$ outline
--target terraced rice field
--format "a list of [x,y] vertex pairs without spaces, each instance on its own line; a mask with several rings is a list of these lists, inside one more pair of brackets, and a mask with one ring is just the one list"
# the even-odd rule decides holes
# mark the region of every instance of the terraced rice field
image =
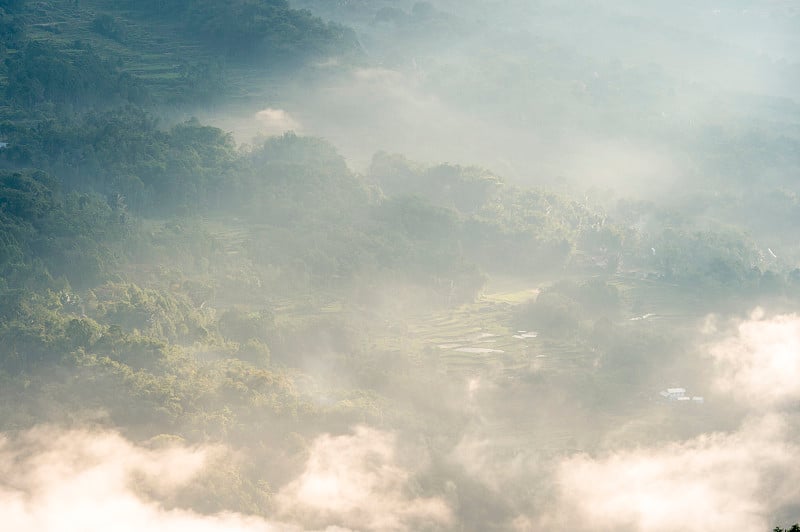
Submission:
[[691,292],[668,283],[655,280],[633,278],[623,275],[616,275],[608,280],[608,283],[617,287],[625,300],[631,305],[633,313],[628,319],[634,322],[638,319],[660,321],[668,320],[675,321],[684,320],[702,308],[702,300],[695,292]]
[[520,330],[513,325],[515,307],[536,298],[538,287],[526,286],[520,289],[487,293],[477,301],[451,310],[417,315],[409,320],[408,336],[423,349],[434,350],[448,374],[467,378],[487,374],[497,377],[511,378],[534,371],[569,370],[586,362],[587,352],[579,346],[545,340],[536,331]]
[[[77,43],[90,45],[95,53],[122,65],[122,70],[140,80],[155,93],[168,99],[177,95],[187,67],[193,64],[210,63],[214,55],[213,50],[181,37],[180,32],[166,21],[154,23],[151,19],[147,24],[139,23],[134,14],[120,10],[116,12],[128,20],[118,19],[125,32],[124,38],[116,40],[100,35],[91,28],[94,17],[104,12],[104,5],[90,0],[81,0],[89,9],[79,9],[71,2],[56,2],[36,5],[37,17],[51,22],[30,25],[30,37],[35,40],[48,42],[62,51],[74,51]],[[169,44],[166,43],[165,35],[169,35]],[[127,43],[135,43],[135,49]]]

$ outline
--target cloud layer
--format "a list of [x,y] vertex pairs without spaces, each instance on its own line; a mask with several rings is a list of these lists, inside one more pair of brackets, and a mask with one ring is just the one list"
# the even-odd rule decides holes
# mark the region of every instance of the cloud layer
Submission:
[[397,463],[394,438],[390,434],[365,427],[357,427],[353,434],[338,436],[323,435],[313,442],[304,472],[279,493],[278,502],[284,516],[297,519],[301,518],[315,526],[333,524],[365,530],[397,531],[402,530],[436,530],[450,523],[451,511],[441,499],[414,495],[408,492],[410,473]]
[[718,389],[731,395],[735,398],[758,406],[778,406],[792,400],[800,399],[800,318],[797,314],[781,315],[766,320],[760,308],[747,320],[738,325],[736,334],[712,347],[710,352],[716,363],[719,373],[716,383]]
[[747,423],[734,433],[705,434],[689,441],[669,444],[662,447],[631,450],[605,457],[574,456],[562,462],[556,475],[561,497],[561,515],[549,520],[583,530],[624,530],[653,532],[723,530],[762,531],[771,529],[770,516],[779,508],[796,500],[800,494],[800,468],[796,461],[800,447],[790,442],[784,420],[774,415],[762,421]]
[[121,532],[148,530],[171,532],[202,532],[231,531],[264,532],[278,530],[264,520],[233,514],[205,516],[189,510],[177,509],[167,510],[144,492],[164,495],[177,489],[199,474],[213,449],[179,447],[151,450],[133,444],[117,434],[112,432],[60,431],[50,426],[32,430],[13,437],[4,437],[0,443],[0,511],[3,529],[19,532],[92,532],[112,529]]
[[717,364],[716,386],[730,399],[743,401],[750,412],[737,431],[703,434],[690,440],[670,443],[655,447],[626,450],[603,456],[574,455],[561,462],[554,476],[559,489],[557,511],[543,517],[543,526],[581,530],[644,531],[648,532],[724,530],[763,531],[775,527],[774,516],[800,499],[800,448],[790,413],[781,409],[786,402],[800,398],[800,318],[793,314],[764,319],[764,312],[757,308],[750,318],[738,324],[734,333],[711,346],[709,352]]
[[[74,532],[155,530],[171,532],[196,531],[287,532],[369,530],[396,531],[457,529],[481,524],[468,522],[469,515],[505,529],[656,532],[721,530],[764,531],[777,524],[775,515],[791,516],[800,497],[800,441],[796,419],[788,405],[799,397],[797,370],[800,317],[793,314],[766,318],[760,310],[731,329],[731,333],[708,348],[718,371],[714,378],[722,399],[743,399],[745,418],[737,429],[726,432],[709,432],[690,439],[597,454],[575,454],[547,462],[534,450],[509,453],[499,434],[464,434],[450,454],[446,467],[454,478],[471,478],[463,487],[443,478],[463,503],[486,506],[474,515],[449,497],[423,490],[415,479],[432,471],[425,450],[402,445],[394,434],[362,426],[340,435],[324,434],[311,441],[306,462],[295,478],[276,492],[270,516],[248,516],[229,512],[206,516],[190,508],[171,507],[179,492],[215,463],[224,448],[176,446],[154,448],[138,445],[111,431],[59,430],[48,426],[0,437],[0,512],[3,528],[20,532]],[[494,504],[470,492],[469,481],[485,486],[484,496],[497,499]],[[533,496],[537,486],[545,488],[547,501]],[[471,407],[477,409],[476,383]]]
[[312,443],[304,472],[278,493],[275,519],[229,513],[203,515],[190,509],[168,509],[161,503],[200,474],[218,448],[196,448],[177,446],[153,450],[132,443],[116,433],[78,430],[64,431],[51,427],[41,427],[16,435],[3,437],[0,441],[0,513],[3,529],[18,532],[80,532],[157,530],[161,532],[255,532],[321,530],[329,532],[352,530],[437,530],[451,521],[450,509],[437,498],[414,496],[409,489],[410,473],[395,462],[395,439],[387,433],[365,428],[356,428],[352,434],[337,436],[322,435]]

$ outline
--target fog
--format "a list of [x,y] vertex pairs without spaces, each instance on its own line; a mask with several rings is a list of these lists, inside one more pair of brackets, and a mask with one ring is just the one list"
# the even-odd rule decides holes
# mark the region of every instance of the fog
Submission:
[[407,496],[406,491],[410,473],[396,463],[396,449],[391,435],[363,427],[355,427],[353,434],[334,437],[322,435],[312,444],[307,464],[302,474],[276,493],[276,520],[227,512],[205,514],[179,506],[180,494],[207,469],[219,466],[219,460],[230,459],[230,451],[220,448],[189,447],[180,443],[137,445],[116,433],[96,430],[66,430],[51,426],[43,426],[4,438],[0,458],[3,476],[0,504],[5,527],[22,532],[56,530],[97,531],[106,529],[112,521],[118,530],[218,531],[343,530],[415,530],[439,528],[453,520],[449,509],[441,499]]
[[564,460],[558,466],[557,481],[563,503],[577,514],[577,519],[557,520],[559,527],[600,530],[705,530],[709,528],[728,527],[744,530],[761,530],[770,528],[770,519],[788,506],[796,509],[798,497],[796,486],[800,471],[793,458],[797,453],[796,411],[786,402],[797,394],[796,380],[791,377],[796,370],[797,315],[781,315],[765,318],[763,309],[756,309],[751,318],[734,325],[736,332],[712,344],[708,352],[718,368],[712,384],[724,394],[720,399],[745,404],[740,427],[730,432],[706,432],[692,439],[650,447],[627,449],[597,456],[575,455]]
[[[598,445],[594,451],[564,450],[557,452],[523,445],[525,439],[512,431],[488,430],[496,413],[485,399],[487,393],[502,394],[508,408],[510,390],[485,390],[479,379],[468,382],[465,429],[437,459],[429,454],[434,450],[411,433],[402,436],[395,431],[354,424],[344,435],[321,434],[310,442],[302,465],[275,491],[269,518],[226,511],[210,513],[201,510],[202,492],[190,489],[193,483],[229,460],[250,460],[225,445],[189,445],[179,439],[160,437],[138,444],[104,428],[66,429],[50,425],[4,435],[0,452],[0,505],[5,525],[22,532],[46,530],[102,530],[113,521],[120,530],[156,529],[161,530],[446,530],[462,527],[469,529],[691,531],[719,527],[751,531],[768,529],[775,516],[798,511],[797,416],[793,406],[798,393],[796,352],[800,319],[795,314],[769,316],[759,307],[749,318],[710,326],[717,318],[709,315],[699,338],[705,338],[700,356],[711,359],[715,368],[706,385],[719,389],[715,401],[742,403],[736,427],[726,431],[712,430],[714,405],[702,417],[709,426],[686,440],[672,436],[658,443]],[[434,475],[443,475],[444,493],[430,496],[422,485]],[[270,471],[256,471],[257,476],[268,479]],[[672,405],[678,410],[696,405]],[[475,489],[485,494],[473,500]],[[489,503],[482,510],[469,507]],[[573,426],[576,435],[586,430]]]
[[[265,79],[263,95],[254,90],[241,102],[202,117],[236,133],[245,143],[257,132],[272,133],[271,126],[258,124],[261,109],[276,106],[299,119],[303,133],[331,139],[355,169],[364,171],[375,151],[397,152],[431,164],[445,161],[482,165],[517,183],[549,185],[564,179],[579,190],[596,183],[643,197],[696,185],[697,167],[709,174],[708,153],[696,153],[686,145],[721,130],[768,126],[773,121],[796,123],[798,109],[795,94],[799,81],[796,7],[786,2],[746,2],[722,6],[709,2],[664,5],[657,2],[526,2],[460,3],[436,2],[395,4],[356,2],[331,5],[307,0],[297,4],[356,28],[368,62],[345,72],[326,63],[309,69],[301,81],[280,85]],[[771,98],[781,101],[780,111],[766,103]]]
[[695,439],[658,448],[638,449],[594,459],[578,455],[561,463],[557,475],[563,505],[549,525],[557,528],[585,530],[705,530],[718,527],[730,527],[743,530],[761,530],[770,528],[772,515],[784,505],[794,504],[797,499],[796,483],[799,473],[793,459],[798,450],[792,437],[786,434],[783,420],[771,417],[747,423],[737,432],[726,434],[705,434]]
[[457,0],[126,1],[88,0],[79,3],[9,2],[0,6],[0,87],[7,98],[0,120],[0,529],[27,532],[116,530],[345,532],[368,531],[768,531],[800,523],[800,272],[800,9],[793,1]]

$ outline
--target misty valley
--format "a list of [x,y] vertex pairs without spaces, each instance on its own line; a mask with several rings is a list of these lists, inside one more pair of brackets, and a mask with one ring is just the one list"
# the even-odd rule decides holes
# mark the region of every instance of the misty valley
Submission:
[[121,530],[294,531],[795,531],[800,524],[800,109],[800,7],[791,1],[473,0],[2,0],[0,12],[0,530],[25,532]]

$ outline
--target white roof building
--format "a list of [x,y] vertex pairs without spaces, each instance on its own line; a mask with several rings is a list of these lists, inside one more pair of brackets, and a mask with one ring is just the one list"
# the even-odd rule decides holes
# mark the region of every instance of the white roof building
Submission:
[[694,403],[704,403],[704,398],[700,396],[690,396],[686,394],[686,388],[676,387],[674,388],[668,388],[659,392],[659,395],[663,398],[669,401],[690,401]]

